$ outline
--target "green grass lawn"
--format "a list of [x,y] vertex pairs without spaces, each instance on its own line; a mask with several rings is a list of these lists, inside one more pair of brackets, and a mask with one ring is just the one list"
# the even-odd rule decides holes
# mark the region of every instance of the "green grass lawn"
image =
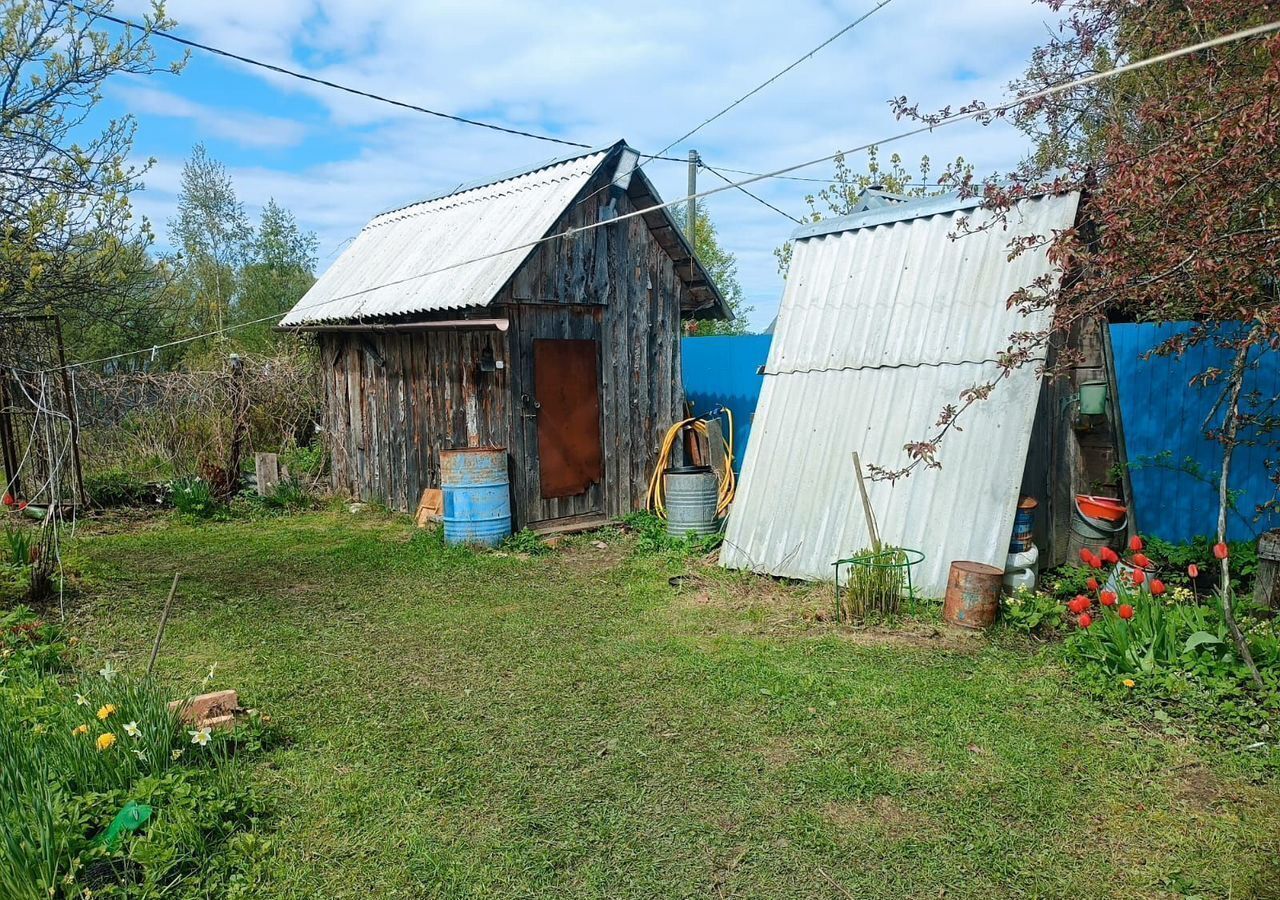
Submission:
[[[168,581],[176,571],[183,577],[158,669],[175,686],[192,684],[217,662],[215,686],[238,688],[244,702],[268,712],[286,737],[245,769],[272,802],[273,818],[265,824],[277,856],[268,897],[929,897],[1280,896],[1280,790],[1262,767],[1111,717],[1081,695],[1055,654],[1006,638],[958,640],[919,622],[896,632],[854,632],[813,621],[830,594],[708,568],[694,561],[635,555],[621,536],[575,539],[547,557],[526,558],[450,550],[401,519],[342,511],[193,527],[165,520],[117,534],[103,528],[77,541],[91,581],[73,626],[90,654],[131,670],[143,668]],[[693,576],[673,589],[670,576]]]

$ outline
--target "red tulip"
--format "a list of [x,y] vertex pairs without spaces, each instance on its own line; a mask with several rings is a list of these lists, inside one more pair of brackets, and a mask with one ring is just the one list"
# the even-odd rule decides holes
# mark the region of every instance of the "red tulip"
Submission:
[[1082,548],[1079,552],[1080,560],[1086,564],[1091,564],[1091,560],[1093,556],[1092,552],[1087,548]]
[[1103,605],[1109,607],[1115,605],[1117,601],[1117,594],[1111,591],[1103,591],[1100,596],[1100,600]]
[[1193,579],[1197,578],[1199,574],[1199,570],[1197,565],[1193,563],[1187,567],[1187,573],[1189,577]]
[[1100,557],[1096,555],[1092,555],[1089,561],[1089,563],[1093,568],[1097,569],[1101,569],[1103,565],[1103,561]]
[[1155,597],[1165,593],[1166,587],[1160,579],[1152,579],[1149,586],[1150,591]]
[[1087,613],[1079,615],[1078,621],[1078,625],[1082,628],[1086,629],[1090,627],[1092,623],[1092,617]]
[[1138,567],[1145,569],[1151,567],[1151,560],[1144,554],[1138,553],[1133,556],[1133,564]]
[[1213,551],[1214,555],[1217,559],[1222,560],[1228,558],[1229,554],[1228,544],[1221,542],[1214,544]]
[[1117,611],[1120,618],[1126,620],[1132,619],[1134,615],[1134,609],[1131,605],[1123,604],[1119,606]]
[[1146,578],[1145,572],[1141,569],[1135,569],[1132,574],[1132,580],[1135,585],[1142,585]]
[[1096,578],[1090,577],[1087,581],[1087,587],[1092,591],[1097,592],[1099,589],[1099,584]]
[[1100,552],[1101,559],[1106,563],[1113,564],[1119,562],[1119,557],[1114,550],[1109,547],[1103,547]]
[[1143,550],[1143,541],[1139,536],[1135,535],[1129,540],[1129,549],[1134,552],[1139,552]]
[[1075,614],[1079,614],[1085,612],[1091,606],[1091,602],[1089,598],[1082,596],[1077,596],[1067,604],[1069,611]]

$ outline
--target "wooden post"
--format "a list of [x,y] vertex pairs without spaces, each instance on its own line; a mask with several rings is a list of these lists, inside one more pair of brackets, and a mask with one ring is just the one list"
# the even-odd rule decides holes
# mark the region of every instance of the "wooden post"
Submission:
[[78,415],[74,393],[71,386],[72,375],[66,364],[65,349],[60,318],[56,316],[53,319],[57,354],[62,390],[67,410],[70,431],[71,447],[76,488],[76,496],[83,509],[88,507],[88,497],[84,486],[80,450]]
[[1280,528],[1264,533],[1259,539],[1257,548],[1258,564],[1255,576],[1254,599],[1258,606],[1273,612],[1280,609],[1280,552]]
[[2,449],[6,480],[6,490],[15,497],[21,497],[20,460],[12,428],[10,410],[10,401],[8,389],[8,374],[0,371],[0,451]]
[[147,669],[146,676],[151,677],[158,654],[178,584],[179,574],[175,572],[170,590],[163,608],[156,637],[154,642]]
[[273,493],[281,480],[281,472],[277,453],[254,453],[256,481],[256,492],[258,496],[266,497]]

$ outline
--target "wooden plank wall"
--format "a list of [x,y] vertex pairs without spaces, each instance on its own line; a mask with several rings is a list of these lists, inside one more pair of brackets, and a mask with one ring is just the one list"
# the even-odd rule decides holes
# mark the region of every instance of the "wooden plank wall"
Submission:
[[[603,512],[613,518],[642,506],[664,432],[684,414],[679,337],[681,304],[689,302],[688,291],[668,255],[657,242],[641,216],[541,246],[518,271],[499,297],[509,310],[514,364],[512,391],[517,402],[524,393],[532,396],[532,367],[520,361],[532,352],[532,340],[544,337],[593,337],[559,317],[557,306],[605,307],[598,335],[602,343],[601,382],[602,434],[605,468]],[[536,475],[536,446],[526,439],[517,450],[523,472],[517,474],[529,518],[519,517],[521,523],[570,514],[574,504],[541,508]],[[582,195],[593,199],[571,208],[551,230],[555,231],[596,221],[609,198],[607,172],[585,187]],[[616,211],[622,215],[637,208],[627,195],[616,198]],[[520,418],[518,402],[512,410]]]
[[[492,331],[442,331],[370,334],[324,333],[320,340],[324,362],[325,428],[329,441],[334,488],[359,499],[380,502],[399,510],[413,510],[424,487],[439,487],[439,450],[471,446],[508,446],[510,416],[505,335]],[[492,372],[481,372],[481,357],[487,347],[505,366]]]
[[[490,331],[321,334],[328,431],[335,489],[403,511],[414,509],[422,488],[439,486],[439,449],[496,444],[511,449],[515,526],[597,510],[615,517],[642,506],[664,432],[684,414],[679,337],[681,305],[691,303],[688,289],[641,216],[539,246],[494,300],[511,321],[507,335]],[[533,396],[532,340],[557,337],[597,339],[601,344],[601,402],[605,483],[584,497],[543,501],[537,475],[536,423],[524,417],[524,395]],[[606,187],[613,173],[608,166],[580,194],[586,201],[572,205],[550,232],[596,222],[613,193]],[[506,368],[481,376],[478,359],[487,345]],[[618,215],[636,210],[638,201],[626,194],[613,198]]]

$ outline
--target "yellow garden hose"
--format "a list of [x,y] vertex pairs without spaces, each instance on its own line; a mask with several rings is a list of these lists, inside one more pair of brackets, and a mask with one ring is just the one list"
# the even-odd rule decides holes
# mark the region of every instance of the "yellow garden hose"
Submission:
[[[669,466],[671,452],[685,427],[690,425],[699,434],[705,437],[709,435],[706,419],[694,417],[682,420],[674,425],[667,431],[660,448],[659,459],[650,480],[647,496],[647,507],[664,520],[666,515],[663,493],[663,475]],[[736,487],[736,480],[733,470],[733,415],[729,409],[723,408],[728,420],[728,428],[723,437],[725,452],[725,470],[721,475],[716,513],[718,517],[723,516],[732,502]]]

